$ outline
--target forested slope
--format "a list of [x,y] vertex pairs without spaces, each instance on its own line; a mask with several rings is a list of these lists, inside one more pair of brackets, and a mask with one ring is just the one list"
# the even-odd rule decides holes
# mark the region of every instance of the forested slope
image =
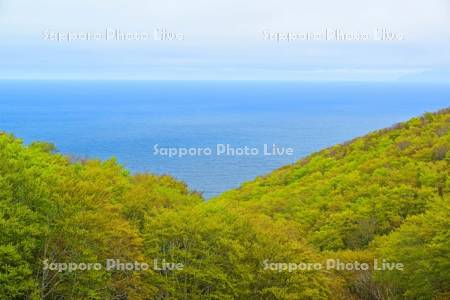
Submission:
[[[146,174],[132,175],[114,161],[76,160],[57,153],[50,144],[34,143],[27,146],[11,135],[0,133],[0,299],[434,299],[450,299],[450,108],[436,113],[430,113],[395,126],[313,154],[295,163],[258,178],[207,202],[197,193],[190,191],[184,184],[169,177]],[[79,270],[72,272],[44,269],[44,263],[104,263],[106,259],[119,259],[125,262],[150,262],[156,259],[183,264],[180,270]],[[288,263],[321,263],[331,258],[347,262],[365,262],[371,265],[370,270],[344,271],[324,269],[285,271],[265,268],[267,262]],[[373,271],[373,259],[403,263],[404,270]]]
[[373,273],[365,279],[352,280],[347,286],[358,295],[368,293],[365,297],[377,298],[377,293],[390,298],[429,299],[436,297],[450,299],[450,115],[450,108],[436,113],[431,113],[351,141],[341,145],[337,145],[309,156],[292,165],[284,167],[254,181],[243,184],[241,188],[225,193],[213,202],[243,213],[268,217],[272,220],[282,220],[294,223],[299,236],[317,251],[329,257],[344,255],[350,262],[362,255],[404,262],[405,270],[401,272],[394,271]]

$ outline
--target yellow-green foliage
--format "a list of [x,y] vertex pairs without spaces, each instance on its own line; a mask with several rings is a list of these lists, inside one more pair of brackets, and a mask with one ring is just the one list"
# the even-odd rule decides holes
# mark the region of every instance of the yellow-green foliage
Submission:
[[259,216],[264,214],[274,220],[289,220],[296,223],[301,236],[319,252],[331,258],[345,250],[351,250],[355,257],[370,250],[374,258],[383,258],[405,263],[405,272],[381,272],[366,282],[353,282],[346,285],[358,298],[369,299],[386,298],[431,299],[435,297],[448,297],[450,290],[450,246],[448,242],[450,233],[449,197],[450,193],[450,108],[434,114],[429,113],[388,129],[378,131],[344,144],[335,146],[316,153],[292,165],[281,168],[268,175],[242,185],[239,189],[227,192],[213,201],[240,212]]
[[[432,113],[313,154],[292,165],[286,166],[207,202],[197,193],[190,191],[185,184],[170,177],[147,174],[131,175],[113,159],[105,162],[94,160],[77,161],[56,153],[52,145],[40,142],[26,146],[12,135],[0,134],[0,299],[434,299],[447,299],[450,295],[450,109]],[[152,271],[141,272],[96,270],[71,273],[43,270],[43,262],[104,262],[108,258],[152,263],[154,258],[183,263],[184,269],[177,271]],[[264,269],[263,262],[324,262],[327,258],[372,263],[375,257],[403,263],[406,271],[366,271],[344,272],[325,270],[278,272]]]
[[10,135],[2,134],[0,138],[0,230],[0,299],[23,299],[27,296],[39,299],[146,299],[156,292],[157,288],[141,280],[141,275],[130,272],[108,272],[101,270],[71,273],[43,270],[43,261],[63,263],[67,262],[104,263],[107,258],[113,258],[128,262],[145,261],[143,249],[143,240],[135,223],[139,222],[139,215],[144,209],[151,215],[151,210],[158,210],[160,206],[171,207],[187,206],[199,203],[200,197],[187,191],[185,185],[170,178],[145,175],[132,176],[113,160],[103,162],[92,160],[74,162],[69,158],[53,153],[54,148],[44,143],[34,143],[27,147]]

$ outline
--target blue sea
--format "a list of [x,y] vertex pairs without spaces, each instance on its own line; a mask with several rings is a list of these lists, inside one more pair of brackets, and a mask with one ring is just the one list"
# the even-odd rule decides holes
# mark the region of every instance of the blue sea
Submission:
[[[313,152],[430,111],[434,111],[450,106],[450,85],[415,83],[326,83],[249,81],[0,81],[0,131],[10,132],[28,143],[38,140],[54,143],[60,152],[79,158],[95,158],[106,159],[114,157],[132,172],[150,172],[160,174],[169,174],[187,183],[191,189],[199,191],[209,198],[277,168],[295,161]],[[211,155],[188,155],[181,157],[169,157],[155,152],[155,145],[161,148],[208,148],[213,150]],[[257,155],[216,155],[217,145],[228,145],[233,149],[248,147],[260,150]],[[268,156],[263,153],[263,144],[283,148],[292,148],[293,155]]]

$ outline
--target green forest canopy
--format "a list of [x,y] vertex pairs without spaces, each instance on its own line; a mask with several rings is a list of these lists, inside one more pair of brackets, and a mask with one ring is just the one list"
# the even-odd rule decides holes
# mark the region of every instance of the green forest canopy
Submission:
[[[25,145],[10,134],[0,134],[0,299],[450,299],[450,108],[434,113],[429,113],[411,120],[323,150],[227,192],[207,202],[197,193],[189,190],[185,184],[170,177],[147,174],[132,175],[115,161],[77,160],[57,153],[52,145],[40,142]],[[297,263],[322,262],[331,258],[346,262],[356,261],[371,264],[376,259],[402,263],[405,270],[377,271],[372,270],[344,271],[331,270],[277,271],[264,268],[264,262]],[[182,270],[110,271],[104,269],[69,272],[60,272],[43,268],[43,263],[99,263],[112,258],[127,262],[151,262],[155,259],[183,263]]]

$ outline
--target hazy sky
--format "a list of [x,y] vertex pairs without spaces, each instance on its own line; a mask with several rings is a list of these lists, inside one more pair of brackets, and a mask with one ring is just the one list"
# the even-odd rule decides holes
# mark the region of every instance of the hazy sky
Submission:
[[[168,0],[160,1],[146,0],[0,0],[0,78],[23,79],[224,79],[331,80],[450,80],[450,0],[339,0],[318,0],[312,1],[290,0],[215,0]],[[66,38],[68,32],[73,40],[56,41],[58,32],[60,38]],[[168,36],[162,37],[163,30],[176,36],[175,40]],[[286,41],[286,33],[295,40]],[[121,40],[118,32],[128,35]],[[336,41],[336,29],[341,39]],[[342,40],[342,34],[348,34],[346,40]]]

